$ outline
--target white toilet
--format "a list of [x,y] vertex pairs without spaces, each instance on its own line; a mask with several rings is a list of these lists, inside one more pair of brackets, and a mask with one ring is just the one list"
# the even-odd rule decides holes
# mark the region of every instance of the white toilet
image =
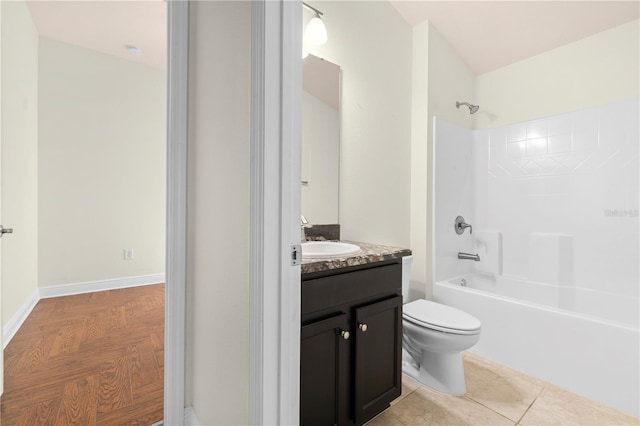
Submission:
[[[471,315],[458,309],[431,301],[420,299],[403,305],[403,356],[402,369],[405,374],[434,389],[455,395],[462,395],[466,391],[461,352],[473,346],[480,339],[481,322]],[[412,259],[410,255],[403,259],[403,280],[402,285],[403,299],[408,301],[410,267]]]

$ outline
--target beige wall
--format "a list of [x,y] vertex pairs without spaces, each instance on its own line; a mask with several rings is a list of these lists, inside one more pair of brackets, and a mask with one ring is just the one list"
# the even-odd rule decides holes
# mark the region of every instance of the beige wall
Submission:
[[[639,22],[637,20],[479,76],[474,75],[433,26],[427,22],[414,26],[413,53],[413,86],[412,189],[411,247],[414,253],[412,284],[412,297],[420,297],[420,289],[424,287],[427,298],[431,297],[432,281],[431,272],[432,248],[431,209],[432,203],[431,184],[432,162],[432,120],[434,115],[468,128],[490,128],[639,96],[640,67],[639,52]],[[455,109],[455,100],[467,101],[481,106],[477,114],[471,116],[466,108]],[[429,168],[426,174],[421,167],[426,156]],[[425,208],[429,219],[423,222]]]
[[[410,200],[411,98],[411,28],[388,2],[366,1],[315,1],[310,4],[323,11],[329,39],[326,45],[309,48],[310,53],[340,65],[342,72],[342,123],[340,169],[340,220],[343,238],[367,242],[408,247],[410,242],[409,210]],[[305,18],[310,18],[305,10]]]
[[0,3],[2,10],[2,147],[2,215],[2,225],[14,229],[14,234],[2,237],[2,324],[4,325],[37,290],[38,250],[37,194],[38,172],[38,94],[38,36],[25,3],[21,1],[10,2],[4,1]]
[[[166,78],[165,71],[45,38],[40,38],[39,61],[39,179],[38,183],[39,261],[39,286],[46,286],[163,273],[165,260]],[[134,260],[123,260],[123,249],[134,249]]]
[[251,2],[211,2],[194,2],[190,4],[188,195],[187,277],[186,404],[192,406],[201,425],[248,425],[249,371],[249,187],[250,163],[249,151],[251,59]]
[[307,91],[302,91],[302,151],[301,180],[309,183],[301,186],[301,212],[311,224],[334,224],[339,223],[339,190],[340,112],[322,100]]
[[410,299],[432,296],[432,210],[433,136],[433,117],[436,116],[468,128],[472,127],[472,117],[466,107],[456,109],[456,101],[473,101],[475,79],[469,68],[438,31],[428,21],[413,27],[413,79],[411,162],[411,248],[413,252],[413,259]]
[[[1,82],[2,72],[2,50],[1,45],[2,35],[2,8],[0,4],[0,100],[2,99],[2,86]],[[3,326],[2,309],[2,290],[1,259],[0,261],[0,326]],[[0,351],[0,371],[4,371],[4,366],[3,351]],[[2,110],[2,102],[0,101],[0,142],[1,140],[2,122],[1,118]],[[0,143],[0,193],[1,191],[1,164],[2,158],[1,141]],[[4,348],[2,328],[0,328],[0,347]],[[3,378],[0,378],[0,396],[3,392],[4,386]],[[0,194],[0,224],[2,219],[1,212],[2,198]],[[1,243],[0,245],[0,260],[1,258]]]
[[639,95],[640,75],[640,33],[640,19],[622,25],[499,69],[478,76],[476,83],[476,102],[482,107],[476,115],[475,128],[491,128],[631,98]]

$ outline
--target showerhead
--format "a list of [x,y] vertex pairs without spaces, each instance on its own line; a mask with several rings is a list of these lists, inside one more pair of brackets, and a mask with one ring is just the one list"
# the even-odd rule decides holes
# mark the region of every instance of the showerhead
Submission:
[[479,110],[479,106],[477,105],[472,105],[466,102],[456,102],[456,107],[458,108],[461,106],[459,105],[464,105],[468,106],[470,110],[470,114],[474,114],[475,113]]

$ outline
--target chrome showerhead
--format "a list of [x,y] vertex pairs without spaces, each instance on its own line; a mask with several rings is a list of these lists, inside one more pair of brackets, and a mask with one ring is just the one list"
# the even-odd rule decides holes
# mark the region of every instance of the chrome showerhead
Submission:
[[466,102],[456,102],[456,107],[458,108],[461,106],[459,105],[464,105],[468,106],[470,110],[470,114],[473,114],[477,112],[479,108],[479,106],[477,105],[472,105]]

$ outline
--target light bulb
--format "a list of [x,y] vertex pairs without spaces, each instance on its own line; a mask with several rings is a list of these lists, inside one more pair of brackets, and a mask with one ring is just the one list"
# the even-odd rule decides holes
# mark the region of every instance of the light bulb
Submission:
[[304,38],[305,36],[305,42],[312,45],[321,45],[327,43],[327,31],[325,26],[318,14],[316,14],[309,22],[306,28]]

